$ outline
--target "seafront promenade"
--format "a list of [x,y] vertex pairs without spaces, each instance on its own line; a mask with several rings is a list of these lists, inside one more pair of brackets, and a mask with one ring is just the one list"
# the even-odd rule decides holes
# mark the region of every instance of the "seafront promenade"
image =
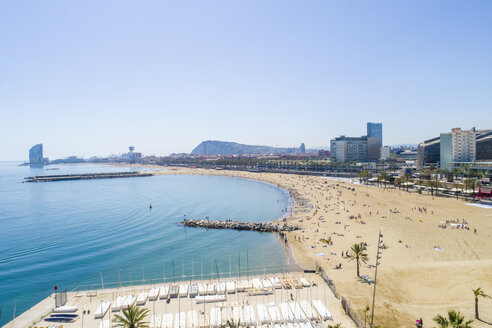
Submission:
[[[216,328],[230,320],[240,322],[242,326],[289,328],[309,328],[324,327],[328,324],[341,322],[344,327],[352,328],[357,326],[344,314],[339,301],[321,277],[314,273],[293,272],[238,278],[230,278],[207,280],[190,280],[94,290],[76,290],[67,293],[67,302],[63,308],[54,311],[54,295],[51,295],[3,327],[74,327],[105,328],[112,327],[112,320],[116,314],[121,314],[121,308],[127,305],[134,305],[149,309],[148,320],[151,328]],[[51,322],[44,320],[58,315],[65,310],[75,319],[71,322]]]

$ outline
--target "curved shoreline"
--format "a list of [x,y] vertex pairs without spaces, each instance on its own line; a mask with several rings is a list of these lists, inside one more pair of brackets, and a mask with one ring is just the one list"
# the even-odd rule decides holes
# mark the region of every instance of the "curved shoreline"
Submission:
[[[357,280],[355,262],[339,255],[348,251],[354,243],[367,242],[368,264],[374,264],[373,257],[376,252],[378,231],[382,230],[385,245],[390,246],[383,251],[381,265],[378,270],[378,279],[382,285],[378,287],[375,309],[375,322],[384,326],[414,327],[415,317],[421,317],[429,323],[437,313],[445,313],[449,307],[459,310],[467,317],[473,317],[473,307],[459,295],[468,295],[470,289],[479,286],[488,291],[492,290],[492,256],[486,250],[492,246],[492,223],[488,218],[489,210],[470,206],[451,198],[442,198],[404,192],[393,188],[388,189],[372,188],[343,181],[311,176],[285,175],[273,173],[254,173],[239,171],[218,171],[203,169],[167,168],[166,174],[185,174],[216,175],[248,179],[271,184],[288,191],[291,199],[295,199],[295,207],[285,215],[285,219],[301,226],[301,231],[288,233],[288,249],[297,265],[306,268],[320,266],[336,285],[336,293],[343,295],[357,312],[360,318],[364,317],[363,309],[371,303],[373,286]],[[469,222],[470,230],[439,229],[442,220],[455,220],[464,218]],[[374,270],[371,266],[361,265],[361,275],[374,276]],[[329,237],[334,243],[327,245],[321,241]],[[432,245],[439,245],[443,251],[437,253]],[[459,281],[459,284],[446,285],[448,281]],[[339,270],[333,268],[343,263],[343,269]],[[475,227],[478,231],[477,235],[473,233]]]

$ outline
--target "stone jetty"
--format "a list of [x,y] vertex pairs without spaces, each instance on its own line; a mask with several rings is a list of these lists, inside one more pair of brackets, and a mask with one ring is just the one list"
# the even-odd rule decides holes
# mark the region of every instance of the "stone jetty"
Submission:
[[26,177],[24,182],[47,182],[60,181],[75,180],[98,179],[123,178],[138,177],[152,176],[154,174],[147,172],[143,172],[133,171],[131,172],[120,172],[98,173],[72,174],[60,175],[46,175],[38,176]]
[[293,231],[301,229],[297,226],[289,225],[285,223],[257,222],[244,222],[229,220],[219,220],[201,219],[203,220],[195,219],[186,219],[180,222],[181,225],[189,227],[196,227],[212,229],[223,229],[246,230],[262,232],[278,232]]

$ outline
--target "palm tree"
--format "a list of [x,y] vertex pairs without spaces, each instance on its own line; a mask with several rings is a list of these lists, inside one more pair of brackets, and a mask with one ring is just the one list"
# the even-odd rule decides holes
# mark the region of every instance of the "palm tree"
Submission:
[[366,305],[366,306],[363,311],[364,315],[364,327],[366,327],[367,316],[367,312],[368,313],[370,309],[369,305]]
[[339,324],[329,325],[328,324],[327,328],[342,328],[341,323],[337,323]]
[[476,289],[472,289],[473,292],[475,297],[475,318],[478,319],[479,319],[478,302],[478,297],[490,298],[492,297],[484,293],[482,289],[480,287]]
[[149,310],[145,308],[140,308],[135,305],[132,305],[127,308],[122,310],[123,315],[116,314],[113,319],[114,327],[129,328],[149,328],[149,323],[145,321],[145,319],[149,312]]
[[[226,323],[221,325],[220,328],[239,328],[240,326],[240,320],[238,320],[237,324],[234,320],[234,319],[230,320],[227,320]],[[249,324],[246,328],[250,328]]]
[[437,328],[472,328],[471,323],[474,321],[472,320],[465,321],[465,320],[464,316],[461,316],[459,311],[457,312],[453,310],[449,310],[451,311],[448,311],[448,317],[446,318],[440,315],[438,315],[434,318],[432,319],[440,326]]
[[359,266],[359,262],[367,263],[368,259],[368,255],[364,252],[366,249],[366,247],[361,245],[362,244],[354,244],[351,248],[351,254],[349,260],[350,261],[354,260],[355,258],[357,265],[357,277],[360,277]]

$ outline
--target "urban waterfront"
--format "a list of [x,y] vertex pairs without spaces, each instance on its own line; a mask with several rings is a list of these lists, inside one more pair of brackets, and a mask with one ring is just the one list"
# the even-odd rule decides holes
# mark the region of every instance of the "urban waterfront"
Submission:
[[186,216],[196,218],[231,218],[243,221],[269,221],[284,215],[288,202],[288,194],[272,185],[254,181],[226,177],[208,176],[172,175],[122,179],[69,181],[36,184],[22,183],[25,177],[34,175],[132,171],[136,168],[113,167],[106,165],[62,165],[39,167],[18,166],[17,162],[2,162],[0,166],[0,221],[2,225],[0,244],[0,305],[2,309],[1,326],[11,320],[15,306],[18,315],[51,293],[55,285],[70,291],[78,286],[96,288],[102,286],[137,284],[176,280],[193,275],[198,279],[218,274],[240,271],[259,274],[286,270],[289,262],[287,250],[275,234],[244,231],[228,231],[185,228],[177,223]]

